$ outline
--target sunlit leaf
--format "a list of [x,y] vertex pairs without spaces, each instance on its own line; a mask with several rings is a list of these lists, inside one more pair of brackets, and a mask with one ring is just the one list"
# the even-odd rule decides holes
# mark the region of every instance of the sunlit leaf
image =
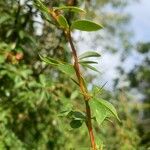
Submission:
[[73,22],[71,26],[71,29],[77,29],[83,31],[95,31],[99,30],[103,28],[103,26],[91,21],[85,20],[77,20]]
[[100,102],[94,99],[92,99],[91,101],[90,99],[90,104],[93,114],[96,118],[97,122],[100,124],[104,121],[107,116],[107,112],[105,107],[100,103],[98,103]]
[[111,117],[112,116],[116,118],[120,121],[119,116],[118,118],[117,112],[113,105],[107,101],[106,100],[93,98],[90,102],[90,104],[93,114],[96,118],[97,121],[100,125],[107,117]]
[[110,111],[112,115],[118,119],[120,121],[119,117],[118,116],[117,112],[114,106],[109,102],[105,100],[101,99],[98,101],[103,105]]
[[47,63],[53,65],[58,65],[60,63],[56,60],[48,57],[44,57],[40,55],[39,55],[42,60]]
[[35,0],[35,5],[42,11],[49,13],[49,9],[43,4],[41,0]]
[[75,73],[75,71],[73,65],[69,64],[59,64],[57,68],[64,73],[70,76],[74,75]]
[[66,74],[70,76],[70,77],[74,75],[75,73],[75,72],[74,68],[72,64],[70,64],[63,62],[60,61],[49,57],[44,57],[40,55],[39,55],[42,60],[47,63],[53,66],[57,69]]
[[82,9],[78,7],[70,6],[63,6],[59,7],[54,7],[54,10],[67,10],[79,13],[81,12],[82,13],[86,13],[85,10]]
[[65,28],[69,28],[69,27],[68,23],[66,19],[63,15],[59,15],[57,19],[58,22],[61,27]]
[[82,66],[86,68],[88,68],[99,73],[101,72],[94,67],[88,64],[82,63],[81,64]]
[[85,58],[92,57],[98,57],[102,56],[98,53],[93,51],[88,51],[84,53],[79,56],[79,58],[80,60]]

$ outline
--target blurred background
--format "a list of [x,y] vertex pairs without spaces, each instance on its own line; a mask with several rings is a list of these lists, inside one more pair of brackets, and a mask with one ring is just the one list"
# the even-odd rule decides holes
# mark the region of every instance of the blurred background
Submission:
[[[44,63],[39,59],[39,54],[59,59],[70,62],[71,58],[70,48],[67,43],[62,31],[56,28],[46,14],[42,14],[34,5],[33,0],[1,0],[0,3],[0,150],[25,150],[29,149],[44,150],[79,150],[83,147],[87,147],[90,143],[85,125],[78,129],[72,130],[69,125],[69,118],[61,117],[58,114],[66,109],[82,109],[83,105],[81,101],[82,97],[76,85],[63,74],[51,66]],[[150,149],[150,69],[150,15],[149,11],[150,7],[150,1],[146,0],[74,0],[45,0],[44,2],[47,7],[66,5],[81,7],[87,11],[86,15],[81,15],[80,18],[85,18],[94,21],[103,25],[104,29],[99,31],[90,33],[75,31],[73,37],[79,54],[89,50],[94,50],[100,53],[101,57],[98,60],[99,64],[94,66],[101,72],[97,73],[90,70],[82,70],[88,82],[89,91],[94,86],[102,87],[100,97],[105,99],[114,104],[122,121],[121,125],[115,120],[112,122],[105,121],[100,127],[95,123],[95,130],[98,136],[97,139],[100,140],[106,150],[146,150]],[[66,13],[65,15],[69,22],[79,18],[78,14]]]

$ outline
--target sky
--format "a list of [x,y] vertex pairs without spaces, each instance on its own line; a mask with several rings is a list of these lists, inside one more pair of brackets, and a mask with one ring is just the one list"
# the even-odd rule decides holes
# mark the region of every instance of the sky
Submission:
[[133,29],[135,34],[134,36],[134,40],[137,41],[150,41],[150,0],[140,0],[140,2],[139,3],[135,3],[129,6],[128,5],[127,12],[129,12],[132,16],[131,26]]
[[[132,39],[133,43],[144,42],[150,42],[150,0],[141,0],[138,2],[128,6],[125,11],[131,15],[132,17],[129,27],[133,32],[134,34]],[[119,54],[115,54],[117,55],[112,58],[112,56],[107,54],[102,58],[102,64],[107,71],[103,73],[104,81],[105,79],[108,83],[106,86],[106,88],[111,90],[113,84],[112,80],[118,76],[118,75],[115,69],[119,62]],[[127,72],[137,65],[142,61],[142,57],[139,56],[134,50],[132,54],[129,57],[123,65],[123,66]],[[111,65],[111,69],[109,68]],[[125,83],[123,84],[128,84],[126,83]],[[114,63],[111,63],[112,62]]]
[[[130,14],[132,18],[130,23],[129,25],[129,29],[133,31],[134,35],[132,38],[132,40],[133,44],[134,44],[141,41],[142,42],[150,41],[150,0],[140,0],[139,2],[135,3],[133,3],[125,9],[126,12]],[[120,54],[118,53],[112,56],[110,53],[102,53],[102,55],[99,61],[99,63],[97,67],[102,73],[102,74],[97,76],[95,81],[97,82],[95,83],[100,85],[100,86],[107,82],[107,83],[105,86],[106,89],[111,90],[112,90],[113,86],[113,79],[115,79],[119,75],[115,68],[120,64]],[[132,51],[134,52],[128,58],[124,64],[122,64],[125,70],[128,71],[130,70],[140,63],[142,60],[141,56],[136,53],[136,51]],[[87,47],[90,46],[90,41],[88,44],[87,40],[85,44],[81,42],[79,47],[83,46],[82,47],[82,49],[86,49],[87,51]],[[89,35],[86,35],[86,33],[78,32],[75,37],[77,37],[81,36],[84,38],[85,38]],[[97,47],[98,50],[102,48],[101,47]],[[81,52],[81,48],[79,48],[80,50]],[[128,83],[124,83],[122,84],[126,84]]]
[[[134,3],[131,5],[127,7],[125,11],[131,15],[132,17],[130,24],[129,23],[129,28],[133,31],[134,35],[132,39],[133,43],[141,42],[145,42],[150,41],[150,0],[141,0],[137,3]],[[112,56],[107,54],[102,57],[102,65],[99,65],[108,71],[104,71],[103,78],[103,80],[108,82],[105,88],[111,90],[112,88],[113,83],[112,80],[118,76],[117,72],[116,72],[115,68],[119,63],[119,56],[117,53],[112,59]],[[130,70],[143,60],[142,59],[136,52],[133,52],[123,65],[125,69],[125,70],[129,71]],[[123,83],[126,84],[128,83]],[[111,69],[110,67],[111,65]]]

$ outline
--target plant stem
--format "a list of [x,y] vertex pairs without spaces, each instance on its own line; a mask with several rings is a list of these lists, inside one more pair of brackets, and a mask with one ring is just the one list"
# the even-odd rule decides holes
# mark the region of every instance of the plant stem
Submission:
[[[88,130],[90,138],[90,139],[92,150],[96,150],[96,146],[93,130],[91,118],[91,111],[88,100],[91,98],[91,97],[88,92],[87,88],[84,83],[84,81],[82,77],[82,75],[80,71],[80,68],[78,60],[77,52],[73,43],[73,41],[71,35],[70,29],[66,29],[68,30],[64,30],[65,33],[71,47],[72,53],[73,53],[74,63],[74,67],[76,74],[76,75],[78,79],[80,89],[84,97],[84,99],[86,107],[86,112],[87,118],[86,123]],[[55,20],[57,20],[57,14],[55,12],[51,12],[50,10],[50,13]]]
[[91,144],[93,150],[96,150],[96,146],[95,141],[93,130],[91,118],[91,112],[89,104],[89,101],[88,101],[90,98],[87,88],[84,83],[84,81],[82,77],[82,75],[80,71],[80,68],[78,60],[77,52],[74,46],[70,31],[71,30],[67,31],[66,30],[66,35],[67,37],[72,50],[74,61],[74,66],[77,78],[78,78],[78,82],[79,82],[80,89],[84,97],[84,99],[86,107],[86,111],[87,119],[86,123],[88,130],[90,138]]

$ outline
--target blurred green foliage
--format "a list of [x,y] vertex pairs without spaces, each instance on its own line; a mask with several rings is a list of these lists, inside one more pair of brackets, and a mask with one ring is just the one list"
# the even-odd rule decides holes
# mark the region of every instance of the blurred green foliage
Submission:
[[[69,125],[70,120],[67,119],[59,115],[59,113],[66,110],[66,105],[68,110],[75,107],[83,110],[80,100],[80,93],[76,89],[74,83],[60,72],[52,68],[41,61],[38,54],[69,61],[71,57],[70,53],[66,44],[66,39],[62,37],[63,33],[52,24],[49,20],[45,21],[40,17],[40,13],[33,5],[33,1],[31,0],[18,1],[8,0],[0,1],[0,150],[25,150],[29,149],[46,150],[48,149],[55,150],[81,149],[81,148],[90,145],[88,137],[84,127],[79,128],[81,129],[72,130]],[[135,102],[137,103],[132,102],[131,97],[123,94],[124,92],[117,91],[113,94],[104,90],[100,96],[102,98],[107,99],[114,103],[118,109],[122,123],[120,124],[107,122],[107,125],[103,124],[99,130],[95,122],[95,129],[98,134],[97,140],[104,141],[104,149],[121,150],[145,150],[150,146],[148,142],[149,136],[148,132],[148,128],[139,123],[139,113],[142,109],[149,118],[149,106],[144,111],[142,103]],[[145,97],[144,100],[149,103],[149,67],[149,58],[145,57],[144,63],[129,74],[129,81],[131,81],[131,85],[140,89]],[[91,18],[96,15],[94,9],[96,10],[96,6],[104,7],[106,4],[110,4],[114,7],[124,6],[126,4],[119,1],[103,1],[99,2],[98,0],[90,6],[88,1],[85,6],[90,10],[88,13]],[[58,6],[62,4],[67,5],[80,5],[84,3],[83,1],[61,1],[56,0],[52,1],[46,1],[47,6]],[[106,24],[108,32],[112,33],[119,30],[115,28],[117,20],[110,24],[106,21],[109,19],[105,19],[104,24]],[[148,54],[147,45],[139,45],[139,51]],[[119,33],[128,49],[126,38],[129,36],[116,32],[116,36]],[[73,19],[76,17],[72,13],[66,14],[67,20]],[[104,13],[111,21],[116,16]],[[40,33],[38,32],[39,28],[43,31]],[[109,45],[110,49],[115,49]],[[117,19],[122,20],[121,17]]]

